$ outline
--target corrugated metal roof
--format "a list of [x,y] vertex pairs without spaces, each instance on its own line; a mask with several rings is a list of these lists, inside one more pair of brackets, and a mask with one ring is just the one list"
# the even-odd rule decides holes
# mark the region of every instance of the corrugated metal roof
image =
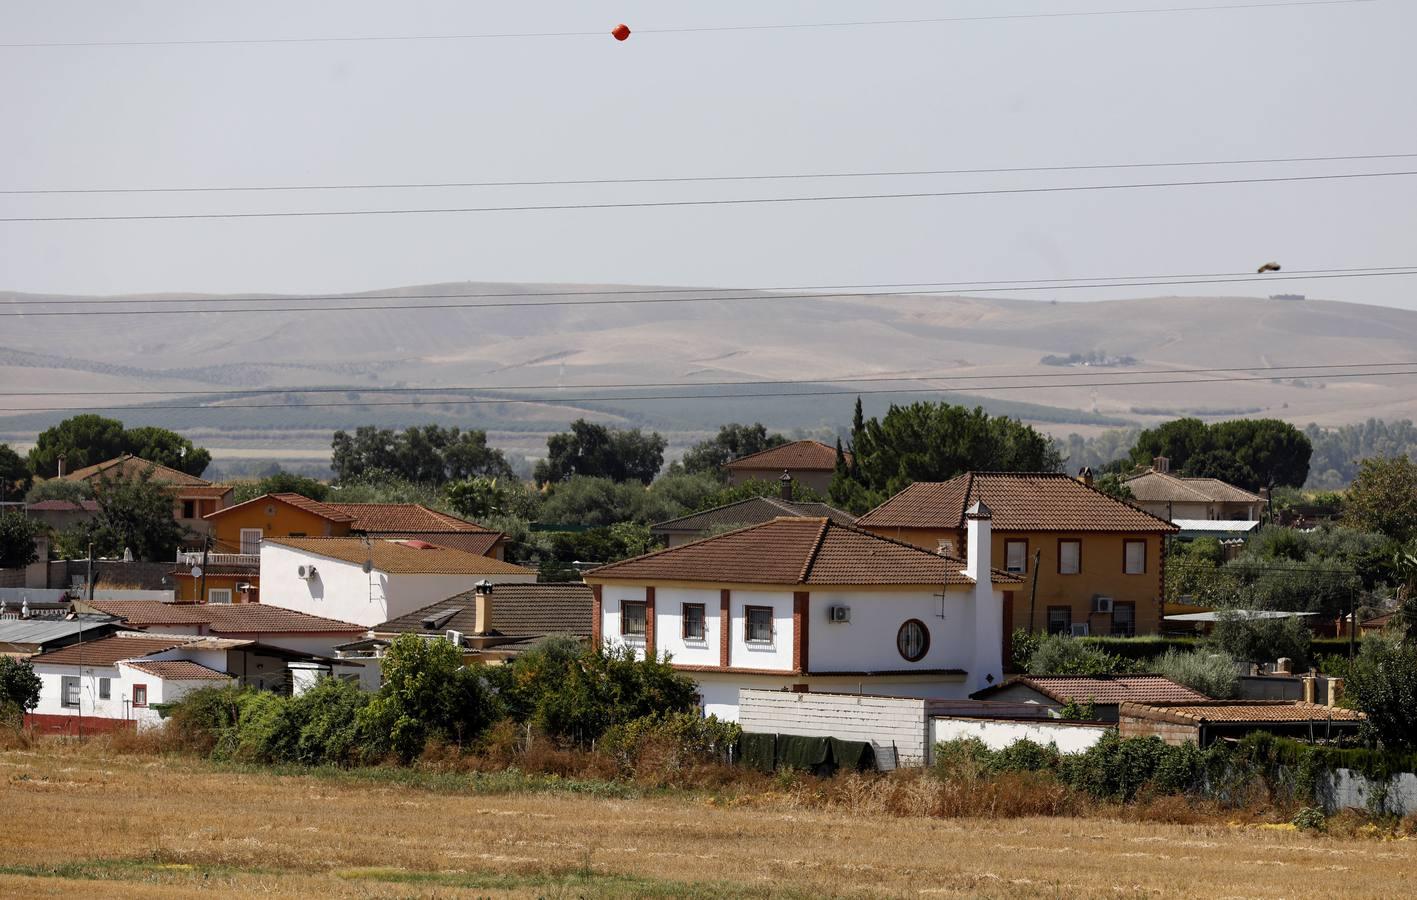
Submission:
[[41,644],[78,634],[82,631],[92,632],[96,629],[117,624],[120,620],[111,616],[86,616],[79,619],[0,619],[0,643]]

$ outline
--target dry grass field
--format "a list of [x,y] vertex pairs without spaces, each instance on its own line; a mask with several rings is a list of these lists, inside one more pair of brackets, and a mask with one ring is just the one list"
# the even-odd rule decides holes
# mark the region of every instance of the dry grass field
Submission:
[[808,810],[782,794],[744,806],[700,795],[621,798],[564,791],[506,792],[504,780],[421,778],[415,785],[370,775],[278,774],[223,768],[197,760],[103,754],[99,749],[43,745],[0,753],[0,896],[183,897],[203,893],[237,896],[459,897],[464,896],[690,896],[1164,897],[1263,898],[1409,896],[1417,869],[1417,841],[1318,837],[1270,826],[1152,824],[1100,818],[928,819]]

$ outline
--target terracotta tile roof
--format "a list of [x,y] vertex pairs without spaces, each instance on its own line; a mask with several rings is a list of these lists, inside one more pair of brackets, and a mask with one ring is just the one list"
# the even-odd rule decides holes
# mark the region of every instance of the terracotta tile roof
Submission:
[[442,532],[465,533],[482,533],[490,531],[478,524],[416,504],[329,503],[324,505],[352,518],[352,530],[366,532],[438,533]]
[[183,660],[150,660],[124,663],[129,667],[164,679],[179,680],[227,680],[233,678],[230,674],[218,671],[194,662]]
[[1258,503],[1265,502],[1262,497],[1217,479],[1207,478],[1178,477],[1170,474],[1152,470],[1129,478],[1124,482],[1139,502],[1215,502]]
[[1235,723],[1240,724],[1261,724],[1328,721],[1355,722],[1364,720],[1366,716],[1360,711],[1299,701],[1206,701],[1193,703],[1124,703],[1119,706],[1119,715],[1166,721],[1181,724]]
[[259,603],[227,604],[183,603],[167,603],[151,600],[96,600],[86,604],[104,613],[122,618],[134,627],[181,625],[206,625],[214,633],[225,634],[333,632],[360,632],[367,630],[362,626]]
[[206,519],[215,519],[254,504],[266,504],[274,500],[308,512],[332,522],[350,523],[354,521],[353,517],[337,510],[333,506],[313,500],[297,493],[283,492],[262,495],[224,509],[218,510],[205,516]]
[[[769,522],[593,569],[586,577],[589,582],[623,579],[790,585],[911,585],[974,584],[963,572],[965,562],[819,518],[781,517]],[[1018,583],[1021,578],[994,569],[994,583]]]
[[1027,686],[1060,703],[1077,702],[1090,702],[1100,704],[1115,704],[1127,701],[1142,703],[1180,702],[1214,702],[1206,695],[1159,675],[1120,675],[1097,677],[1073,676],[1020,676],[971,695],[977,699],[984,699],[1017,685]]
[[491,556],[497,545],[505,539],[505,535],[500,532],[486,530],[482,531],[462,533],[388,532],[370,532],[369,537],[376,539],[417,539],[440,546],[480,556]]
[[[593,616],[593,595],[590,586],[579,582],[530,584],[508,583],[493,584],[492,627],[503,635],[537,637],[550,634],[569,634],[581,637],[590,636]],[[468,591],[371,628],[374,633],[403,633],[442,634],[449,629],[471,634],[476,633],[475,593]]]
[[75,470],[64,475],[64,480],[85,481],[106,475],[110,477],[120,474],[126,477],[133,477],[151,468],[154,480],[180,486],[212,486],[212,482],[200,478],[163,465],[151,462],[128,453],[112,459]]
[[133,632],[122,632],[96,640],[75,644],[30,658],[33,663],[65,665],[110,666],[121,660],[143,657],[193,642],[197,639],[191,636],[138,634]]
[[488,576],[509,575],[536,575],[535,571],[492,558],[434,545],[421,550],[404,542],[371,537],[367,547],[363,537],[304,538],[271,537],[264,539],[263,544],[282,545],[308,553],[358,564],[370,559],[377,570],[393,574],[472,574]]
[[919,482],[911,485],[859,519],[857,525],[868,528],[916,528],[963,529],[965,510],[976,501],[982,501],[993,510],[992,528],[996,531],[1035,531],[1176,532],[1178,527],[1127,503],[1112,498],[1062,473],[1010,473],[970,472],[946,482]]
[[800,516],[830,519],[839,524],[854,524],[855,516],[824,503],[787,501],[772,497],[754,497],[658,523],[651,527],[654,532],[698,533],[725,526],[744,526],[766,522],[781,516]]
[[26,510],[33,512],[97,512],[99,508],[97,501],[89,500],[71,501],[52,499],[26,505]]
[[180,484],[175,486],[174,491],[175,497],[187,499],[210,498],[222,498],[234,492],[233,486],[219,484],[211,485],[194,485]]
[[[207,576],[235,576],[250,580],[254,584],[259,578],[259,565],[229,564],[216,564],[210,563],[202,569]],[[173,576],[190,578],[193,566],[179,564],[168,573]]]
[[763,470],[783,471],[790,470],[829,471],[836,467],[836,448],[815,440],[802,440],[784,444],[735,459],[723,465],[725,469]]

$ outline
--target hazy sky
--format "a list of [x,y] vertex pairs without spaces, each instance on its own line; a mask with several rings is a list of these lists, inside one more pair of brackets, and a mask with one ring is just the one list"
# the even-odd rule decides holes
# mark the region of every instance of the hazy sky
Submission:
[[[1217,5],[1228,0],[962,0],[862,2],[327,2],[248,2],[7,3],[0,11],[0,42],[125,41],[568,31],[595,36],[245,45],[0,48],[0,188],[149,187],[595,178],[960,168],[1417,152],[1415,3],[1395,0],[1327,6],[838,28],[646,34],[653,28]],[[1370,180],[730,207],[166,222],[0,223],[0,289],[37,292],[340,291],[462,280],[771,286],[1245,271],[1273,258],[1291,269],[1417,264],[1417,176]],[[0,196],[0,216],[504,205],[946,190],[1417,169],[1413,160],[1109,172],[968,175],[722,184],[436,189],[278,194]],[[1417,308],[1417,277],[1254,287]],[[607,34],[621,20],[640,31],[621,45]],[[1058,299],[1089,299],[1107,292],[1061,292]],[[1183,293],[1157,287],[1110,294]]]

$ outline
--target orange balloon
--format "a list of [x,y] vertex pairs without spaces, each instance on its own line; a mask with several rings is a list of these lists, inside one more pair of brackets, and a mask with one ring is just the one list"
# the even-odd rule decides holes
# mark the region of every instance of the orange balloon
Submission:
[[631,32],[630,28],[622,23],[613,28],[611,33],[614,38],[619,41],[624,41],[630,36]]

